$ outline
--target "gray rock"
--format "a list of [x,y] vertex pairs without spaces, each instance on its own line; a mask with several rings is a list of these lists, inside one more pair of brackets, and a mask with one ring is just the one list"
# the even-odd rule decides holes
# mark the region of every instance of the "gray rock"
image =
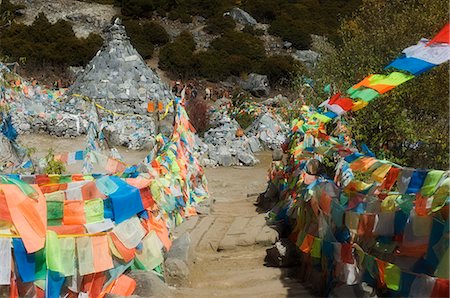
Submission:
[[241,86],[244,90],[248,91],[253,95],[259,97],[269,96],[270,88],[268,77],[265,75],[261,75],[253,73],[251,73],[246,81],[241,82]]
[[283,47],[287,49],[291,48],[292,47],[292,43],[288,41],[286,41],[283,43]]
[[283,154],[282,150],[277,148],[278,149],[273,150],[272,155],[272,160],[275,161],[281,161],[283,158]]
[[297,50],[296,52],[292,54],[293,58],[294,58],[306,64],[306,66],[310,67],[314,67],[315,66],[320,55],[318,53],[311,50]]
[[142,297],[172,297],[169,287],[155,274],[151,272],[141,271],[132,271],[126,274],[135,280],[137,285],[134,293],[132,294]]
[[189,249],[190,251],[191,239],[189,233],[188,234],[187,232],[182,235],[173,241],[171,248],[167,254],[166,257],[167,260],[172,259],[178,259],[188,264],[190,260]]
[[250,154],[244,151],[239,151],[237,154],[237,156],[238,160],[242,162],[244,165],[251,166],[255,165],[257,162],[257,161],[252,154]]
[[171,258],[165,261],[165,271],[167,278],[168,283],[171,284],[181,285],[187,282],[188,277],[190,272],[188,267],[185,262],[179,259]]
[[257,21],[249,14],[243,10],[239,8],[233,8],[229,13],[230,17],[237,22],[243,25],[248,25],[253,26],[257,24]]
[[253,153],[255,153],[261,151],[261,145],[257,137],[255,136],[253,136],[249,138],[249,145]]

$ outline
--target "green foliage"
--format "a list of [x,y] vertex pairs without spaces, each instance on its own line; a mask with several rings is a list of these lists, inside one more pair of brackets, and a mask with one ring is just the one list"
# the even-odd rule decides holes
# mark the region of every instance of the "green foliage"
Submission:
[[229,75],[229,71],[227,70],[227,66],[224,61],[223,56],[220,52],[212,50],[201,52],[194,55],[193,58],[194,63],[193,66],[196,70],[196,75],[198,76],[207,78],[213,81],[218,81],[224,79]]
[[228,30],[232,30],[234,29],[236,25],[234,21],[231,17],[229,17],[219,16],[221,15],[213,17],[207,19],[206,23],[206,27],[203,29],[207,32],[211,34],[221,34]]
[[[351,128],[357,141],[366,143],[377,155],[408,166],[430,168],[448,168],[449,152],[449,125],[448,121],[449,93],[448,65],[442,65],[398,87],[370,103],[366,108],[354,113],[350,120]],[[432,37],[448,20],[446,0],[398,0],[394,1],[366,0],[355,16],[343,23],[339,35],[343,42],[339,48],[322,51],[322,56],[314,77],[319,84],[333,83],[336,91],[344,91],[370,73],[384,73],[383,68],[400,54],[403,49],[416,43],[422,37]]]
[[292,42],[294,46],[300,49],[305,49],[309,47],[311,41],[310,36],[312,34],[324,35],[334,41],[338,41],[337,29],[341,18],[350,14],[361,4],[361,0],[352,0],[344,1],[340,0],[332,1],[305,0],[299,1],[266,0],[248,0],[243,4],[243,8],[259,21],[270,24],[269,33],[280,36],[284,40]]
[[262,40],[249,34],[235,31],[227,31],[224,35],[216,39],[211,42],[211,49],[223,52],[227,55],[231,56],[233,55],[246,57],[253,61],[257,61],[265,57],[265,52]]
[[145,60],[151,58],[154,49],[154,45],[163,45],[169,42],[169,36],[164,28],[160,25],[154,22],[150,21],[141,21],[131,19],[123,21],[128,35],[132,44]]
[[198,15],[208,18],[224,12],[225,10],[233,5],[234,1],[230,0],[176,0],[178,1],[170,0],[122,0],[122,14],[127,16],[138,17],[150,17],[154,12],[163,13],[168,13],[171,19],[178,19],[183,22],[190,22],[191,16]]
[[36,65],[71,65],[78,66],[85,65],[94,55],[100,47],[102,43],[102,39],[99,35],[91,34],[86,39],[78,39],[75,35],[70,24],[64,20],[60,20],[53,24],[49,22],[42,12],[30,26],[19,24],[14,22],[11,26],[2,32],[1,37],[2,40],[0,49],[2,54],[7,56],[16,61],[25,56],[27,64]]
[[159,57],[159,67],[164,70],[169,71],[171,74],[183,77],[190,75],[193,71],[192,66],[193,64],[192,59],[193,53],[195,49],[195,42],[192,36],[188,31],[183,31],[173,42],[166,45],[161,49]]
[[253,26],[247,25],[243,28],[242,32],[255,36],[260,36],[264,35],[264,30],[262,29],[255,29],[255,27]]
[[66,168],[63,162],[55,160],[54,151],[52,148],[50,148],[45,158],[47,164],[44,170],[44,173],[49,174],[63,174],[66,170]]
[[289,86],[291,79],[294,74],[304,73],[306,71],[304,67],[301,63],[294,59],[290,56],[282,55],[274,55],[264,59],[261,64],[259,68],[259,72],[267,75],[272,86],[273,85],[280,85]]
[[12,22],[19,10],[25,8],[25,6],[12,4],[9,0],[2,0],[4,1],[0,1],[0,28],[3,27]]

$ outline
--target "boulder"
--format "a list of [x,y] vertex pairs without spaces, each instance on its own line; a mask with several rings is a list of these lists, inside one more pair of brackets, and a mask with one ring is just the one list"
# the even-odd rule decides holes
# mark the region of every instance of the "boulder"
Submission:
[[136,289],[133,294],[142,297],[172,297],[170,290],[167,284],[162,281],[160,277],[158,277],[155,273],[151,272],[141,271],[132,271],[126,274],[132,278],[136,281]]
[[320,55],[316,52],[311,50],[298,50],[292,54],[293,58],[294,58],[302,62],[307,66],[309,67],[313,67],[315,66]]
[[248,91],[253,95],[259,97],[269,96],[270,88],[268,77],[266,75],[262,75],[253,73],[251,73],[246,81],[241,82],[241,86],[244,90]]
[[253,26],[257,24],[257,22],[250,14],[243,10],[239,8],[233,8],[229,13],[229,14],[233,20],[245,26],[246,25],[248,25]]

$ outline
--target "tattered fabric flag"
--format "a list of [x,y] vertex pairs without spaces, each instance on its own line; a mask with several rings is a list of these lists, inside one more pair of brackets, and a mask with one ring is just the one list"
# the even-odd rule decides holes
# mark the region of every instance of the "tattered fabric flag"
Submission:
[[162,254],[162,250],[163,246],[161,242],[154,231],[152,231],[142,240],[142,249],[137,251],[136,257],[148,270],[153,269],[159,265],[165,260]]
[[2,264],[0,267],[0,286],[3,285],[10,285],[11,275],[12,256],[11,249],[11,239],[9,238],[0,238],[0,259]]
[[399,267],[394,264],[388,263],[387,263],[384,269],[385,276],[384,279],[386,283],[387,288],[397,291],[398,291],[400,287],[401,277],[401,271]]
[[449,31],[450,23],[447,23],[438,33],[438,34],[427,43],[427,47],[428,46],[435,43],[445,43],[450,44],[450,33]]
[[450,45],[445,43],[437,43],[431,44],[427,47],[428,39],[421,39],[418,44],[409,47],[403,50],[403,53],[408,57],[412,57],[418,59],[420,59],[433,64],[439,65],[446,62],[450,59]]
[[27,253],[25,248],[24,243],[21,238],[13,238],[14,257],[15,263],[17,266],[18,272],[22,282],[31,282],[35,281],[35,253]]

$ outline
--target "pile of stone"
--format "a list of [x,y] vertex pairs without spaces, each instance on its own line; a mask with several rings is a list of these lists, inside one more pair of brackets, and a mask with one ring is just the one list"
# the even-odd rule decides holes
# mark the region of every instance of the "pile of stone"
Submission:
[[254,153],[258,151],[254,149],[261,148],[273,150],[279,148],[285,142],[288,131],[288,127],[280,118],[280,117],[269,112],[264,112],[246,129],[245,133],[249,138],[251,147]]
[[201,162],[206,166],[224,166],[241,165],[252,166],[259,162],[257,158],[255,157],[251,148],[249,140],[245,135],[239,124],[233,119],[231,119],[226,110],[221,110],[213,113],[211,117],[211,125],[214,127],[210,129],[204,134],[203,141],[205,143],[198,143],[197,147],[201,154]]
[[120,19],[116,19],[112,25],[106,30],[106,41],[102,48],[90,62],[83,73],[77,78],[75,82],[69,89],[67,93],[69,103],[74,106],[80,101],[80,97],[70,97],[71,94],[80,94],[96,100],[100,104],[117,113],[127,114],[147,114],[148,101],[159,102],[163,102],[165,106],[173,97],[169,89],[152,70],[148,67],[143,59],[131,44]]

